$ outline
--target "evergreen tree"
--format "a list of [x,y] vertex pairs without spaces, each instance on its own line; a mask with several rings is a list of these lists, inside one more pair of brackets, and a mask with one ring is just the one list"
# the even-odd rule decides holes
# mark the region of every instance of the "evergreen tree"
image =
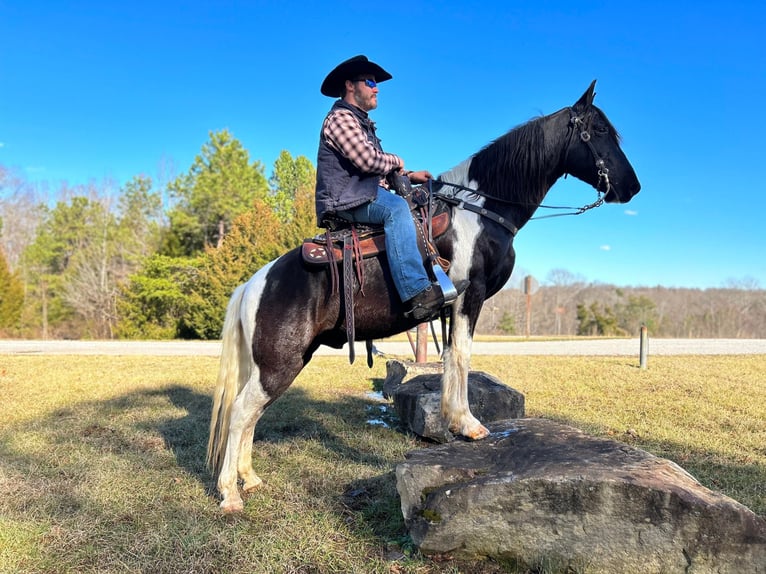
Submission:
[[288,223],[295,218],[294,203],[299,194],[308,190],[313,195],[316,179],[316,170],[311,162],[304,156],[294,157],[284,149],[274,164],[272,176],[269,181],[270,189],[268,203],[276,212],[281,222]]
[[11,272],[6,259],[3,249],[0,249],[0,330],[9,329],[18,327],[24,301],[23,285],[16,274]]
[[169,211],[170,228],[163,245],[163,254],[179,256],[191,256],[201,253],[207,247],[220,246],[234,219],[251,208],[256,199],[265,199],[269,188],[260,162],[250,163],[248,153],[242,146],[226,129],[220,132],[210,134],[210,141],[203,146],[201,155],[197,156],[189,172],[179,177],[169,185],[169,192],[176,202],[175,207]]
[[122,287],[117,306],[120,319],[115,330],[119,338],[135,338],[162,339],[185,338],[192,336],[186,322],[189,309],[189,292],[197,273],[198,261],[190,258],[173,258],[157,254],[147,259],[140,271],[134,273]]
[[619,326],[624,333],[636,335],[640,332],[641,325],[645,325],[650,333],[655,334],[659,331],[659,320],[655,303],[648,297],[644,295],[637,296],[629,295],[626,304],[621,304],[617,305],[616,310]]
[[618,326],[618,319],[611,307],[594,302],[589,306],[582,304],[577,304],[577,318],[579,323],[577,331],[577,335],[594,336],[607,336],[622,335],[626,333]]
[[136,176],[121,189],[118,205],[118,228],[117,232],[121,257],[127,265],[132,267],[141,264],[144,259],[157,251],[160,245],[162,227],[162,201],[159,192],[153,190],[152,178],[141,176]]
[[214,339],[219,338],[227,304],[231,294],[238,285],[246,281],[261,267],[278,256],[284,251],[279,240],[280,222],[272,209],[263,202],[256,201],[254,209],[236,218],[230,231],[219,248],[209,248],[200,259],[200,266],[189,299],[189,324],[199,338]]

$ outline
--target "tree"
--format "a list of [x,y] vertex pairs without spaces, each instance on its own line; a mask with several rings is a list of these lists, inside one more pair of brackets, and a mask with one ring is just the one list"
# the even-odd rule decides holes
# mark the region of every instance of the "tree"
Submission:
[[16,271],[23,275],[20,262],[23,251],[34,239],[36,229],[43,216],[43,203],[39,198],[37,191],[28,183],[7,169],[0,165],[0,248],[4,249],[5,255],[9,268]]
[[584,283],[584,279],[564,269],[559,268],[550,270],[547,276],[546,281],[552,286],[552,290],[554,297],[552,308],[554,319],[554,334],[559,335],[563,332],[572,332],[573,327],[571,321],[566,322],[566,308],[571,305],[572,301],[580,290]]
[[0,248],[0,330],[18,327],[24,300],[23,286],[17,275],[11,272],[2,248]]
[[600,336],[621,335],[625,333],[618,326],[618,320],[610,306],[603,306],[595,302],[589,306],[582,304],[577,304],[577,317],[579,324],[577,332],[578,335],[593,336]]
[[210,141],[203,146],[201,155],[197,156],[188,173],[179,177],[169,185],[169,192],[178,203],[169,211],[170,229],[164,240],[163,252],[168,255],[182,255],[191,256],[201,253],[206,247],[220,246],[234,219],[251,208],[256,198],[265,199],[269,188],[260,162],[250,163],[248,153],[242,146],[227,130],[210,134]]
[[125,185],[121,190],[118,203],[118,225],[117,234],[120,256],[126,265],[135,267],[141,264],[143,260],[157,251],[160,245],[162,226],[162,200],[159,192],[154,191],[151,178],[140,176],[136,176]]
[[511,314],[506,311],[503,315],[498,326],[498,327],[504,334],[509,335],[516,335],[516,325],[515,318]]
[[184,338],[191,335],[185,320],[188,315],[189,303],[189,292],[198,272],[198,261],[188,258],[173,258],[157,254],[147,259],[141,269],[133,274],[121,288],[121,295],[117,303],[117,308],[120,319],[115,330],[116,335],[121,338],[171,339],[179,337]]
[[637,335],[640,331],[641,326],[645,324],[650,334],[656,334],[659,326],[659,322],[655,303],[649,297],[642,295],[638,296],[630,295],[629,294],[627,304],[619,304],[616,308],[616,313],[620,329],[629,334]]
[[303,239],[314,235],[318,232],[314,198],[314,193],[316,181],[316,170],[312,163],[304,155],[293,159],[289,152],[283,150],[274,165],[273,175],[270,179],[271,188],[268,203],[274,210],[280,222],[284,224],[281,228],[281,240],[286,251],[300,245]]
[[78,251],[71,256],[66,270],[64,270],[62,294],[67,303],[87,324],[91,334],[98,338],[112,338],[114,325],[117,319],[116,304],[119,282],[126,276],[127,268],[124,260],[119,253],[121,244],[117,235],[118,226],[117,222],[105,203],[92,201],[87,212],[87,227],[84,231],[87,238]]
[[33,325],[39,326],[42,338],[48,338],[50,324],[61,324],[72,317],[73,311],[68,305],[63,297],[64,273],[67,269],[72,256],[83,248],[87,239],[86,214],[89,202],[86,197],[73,198],[71,204],[61,201],[52,209],[44,208],[42,220],[36,231],[35,239],[25,250],[22,257],[23,263],[28,272],[31,310]]
[[30,302],[39,321],[43,337],[47,337],[50,326],[67,329],[67,336],[92,336],[111,339],[117,318],[116,302],[119,294],[119,285],[158,245],[160,217],[160,198],[151,189],[151,179],[136,177],[124,187],[118,201],[113,200],[107,185],[65,190],[70,198],[58,202],[53,209],[46,209],[34,240],[24,253],[24,262],[30,281]]
[[272,209],[263,202],[257,201],[253,209],[235,219],[231,230],[219,248],[208,248],[200,260],[199,272],[193,284],[189,298],[189,311],[188,322],[198,337],[205,339],[219,338],[228,300],[235,288],[247,280],[261,267],[281,254],[283,249],[279,239],[280,222]]

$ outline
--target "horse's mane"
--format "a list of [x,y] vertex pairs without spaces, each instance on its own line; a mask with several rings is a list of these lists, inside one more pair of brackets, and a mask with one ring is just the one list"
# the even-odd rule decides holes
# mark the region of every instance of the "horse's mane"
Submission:
[[543,117],[538,117],[512,129],[484,147],[472,157],[469,170],[469,179],[477,181],[482,192],[495,197],[522,204],[537,203],[541,200],[540,193],[546,186],[545,141],[543,130]]
[[[468,174],[470,180],[477,181],[481,190],[487,195],[522,204],[535,205],[540,202],[547,185],[546,178],[547,171],[545,134],[543,132],[546,120],[569,109],[566,108],[549,116],[540,116],[514,128],[487,145],[472,157]],[[615,139],[619,145],[621,137],[604,113],[593,104],[590,122],[600,123]],[[548,133],[548,149],[566,146],[567,130],[557,133]]]

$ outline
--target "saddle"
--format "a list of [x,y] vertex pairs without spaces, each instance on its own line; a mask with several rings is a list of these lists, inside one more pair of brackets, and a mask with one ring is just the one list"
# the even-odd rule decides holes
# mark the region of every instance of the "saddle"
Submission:
[[[302,258],[306,264],[319,268],[328,266],[331,279],[331,294],[340,293],[340,275],[338,267],[342,262],[343,274],[342,303],[345,309],[345,324],[349,346],[349,359],[352,364],[355,358],[354,342],[355,338],[354,319],[354,286],[358,281],[360,294],[364,295],[364,273],[363,260],[385,252],[385,235],[382,226],[363,225],[336,218],[323,221],[326,232],[309,239],[305,239],[301,249]],[[394,190],[408,200],[416,227],[418,242],[426,270],[440,283],[445,294],[454,289],[446,274],[450,262],[440,257],[432,240],[446,232],[450,224],[450,212],[446,210],[434,215],[425,207],[430,204],[427,195],[414,193],[408,181],[394,180],[389,176],[388,180]],[[367,364],[372,367],[372,342],[367,340]]]
[[[343,259],[344,245],[347,237],[356,235],[357,247],[354,251],[354,257],[360,256],[364,259],[376,256],[385,251],[385,237],[382,226],[370,226],[347,223],[348,227],[336,229],[309,239],[305,239],[302,245],[302,257],[305,262],[312,265],[323,265],[336,264]],[[450,222],[450,213],[445,211],[432,218],[432,234],[435,239],[448,230]],[[421,227],[418,234],[419,238],[427,232],[422,229],[424,222],[419,218],[415,218],[416,225]],[[328,249],[328,242],[332,247]]]

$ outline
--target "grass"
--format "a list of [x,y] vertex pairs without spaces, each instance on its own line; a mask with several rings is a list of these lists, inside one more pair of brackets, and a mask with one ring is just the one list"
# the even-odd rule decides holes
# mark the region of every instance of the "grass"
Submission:
[[[360,361],[350,367],[343,358],[319,357],[311,363],[288,392],[267,411],[257,429],[254,464],[267,486],[247,498],[243,515],[231,518],[220,514],[212,481],[203,464],[217,359],[207,357],[136,357],[0,356],[0,572],[145,572],[149,573],[254,572],[478,573],[503,571],[500,565],[422,558],[411,548],[400,512],[393,471],[406,452],[425,444],[396,430],[367,423],[386,416],[371,393],[385,378],[385,364],[379,360],[371,371]],[[646,371],[627,358],[549,357],[475,357],[471,368],[492,374],[525,394],[528,416],[554,418],[600,436],[609,436],[678,462],[707,486],[735,498],[763,516],[766,511],[766,357],[653,357]]]

